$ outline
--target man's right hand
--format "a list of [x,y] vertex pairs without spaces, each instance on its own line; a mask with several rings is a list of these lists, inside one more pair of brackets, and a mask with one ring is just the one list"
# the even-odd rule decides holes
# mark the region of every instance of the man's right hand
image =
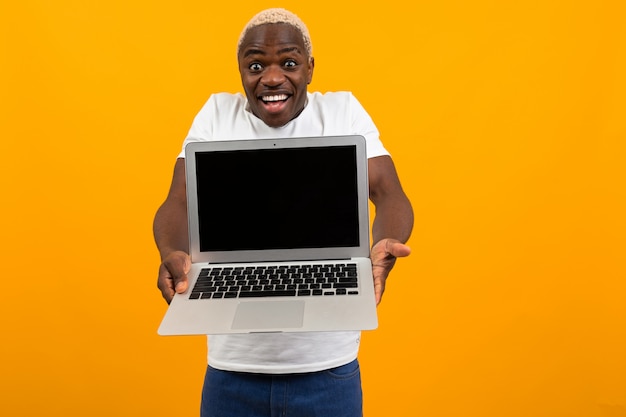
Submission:
[[161,292],[163,297],[169,304],[176,293],[182,293],[186,291],[188,286],[187,275],[191,267],[191,260],[188,254],[182,251],[175,251],[166,256],[160,266],[157,285]]

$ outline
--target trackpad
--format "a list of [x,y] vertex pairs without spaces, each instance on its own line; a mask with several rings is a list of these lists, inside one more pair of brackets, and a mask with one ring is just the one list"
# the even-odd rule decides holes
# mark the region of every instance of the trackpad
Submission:
[[243,302],[238,305],[232,325],[232,329],[264,329],[268,330],[277,329],[290,329],[302,327],[304,311],[304,301],[292,300],[286,301],[257,301]]

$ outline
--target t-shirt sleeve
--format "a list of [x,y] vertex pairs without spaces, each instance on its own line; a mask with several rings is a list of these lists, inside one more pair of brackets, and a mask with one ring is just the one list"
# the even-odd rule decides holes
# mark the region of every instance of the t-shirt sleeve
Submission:
[[183,143],[181,151],[178,156],[180,158],[185,158],[185,147],[188,143],[211,140],[212,136],[212,120],[214,120],[215,114],[215,107],[216,107],[214,94],[213,96],[212,94],[195,117],[187,135]]
[[354,95],[350,94],[350,104],[352,116],[352,128],[354,132],[363,136],[366,138],[366,146],[368,159],[379,156],[388,155],[389,153],[381,142],[379,132],[371,118],[364,108]]

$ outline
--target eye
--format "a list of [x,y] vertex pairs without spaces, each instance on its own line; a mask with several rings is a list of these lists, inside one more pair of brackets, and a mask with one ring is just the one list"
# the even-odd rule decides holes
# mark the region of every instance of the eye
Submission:
[[297,66],[298,65],[296,61],[291,59],[286,61],[285,60],[284,66],[288,68],[293,68]]
[[261,64],[257,63],[253,63],[249,65],[249,69],[254,72],[257,72],[262,70],[262,68]]

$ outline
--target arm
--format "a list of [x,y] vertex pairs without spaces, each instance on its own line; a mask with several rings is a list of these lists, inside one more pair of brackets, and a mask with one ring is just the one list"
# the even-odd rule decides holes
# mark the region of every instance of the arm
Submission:
[[401,186],[393,161],[388,155],[369,159],[368,164],[370,199],[375,207],[375,216],[372,229],[373,243],[370,257],[372,262],[373,268],[376,299],[377,304],[380,303],[385,288],[386,280],[398,257],[404,257],[410,255],[410,248],[404,244],[410,236],[413,225],[413,213],[411,205]]
[[155,241],[161,257],[161,264],[159,270],[157,286],[161,291],[165,300],[169,303],[176,292],[183,293],[187,288],[187,276],[191,263],[189,255],[186,190],[185,175],[185,163],[183,157],[176,160],[171,186],[167,197],[156,213],[153,224],[153,230]]

